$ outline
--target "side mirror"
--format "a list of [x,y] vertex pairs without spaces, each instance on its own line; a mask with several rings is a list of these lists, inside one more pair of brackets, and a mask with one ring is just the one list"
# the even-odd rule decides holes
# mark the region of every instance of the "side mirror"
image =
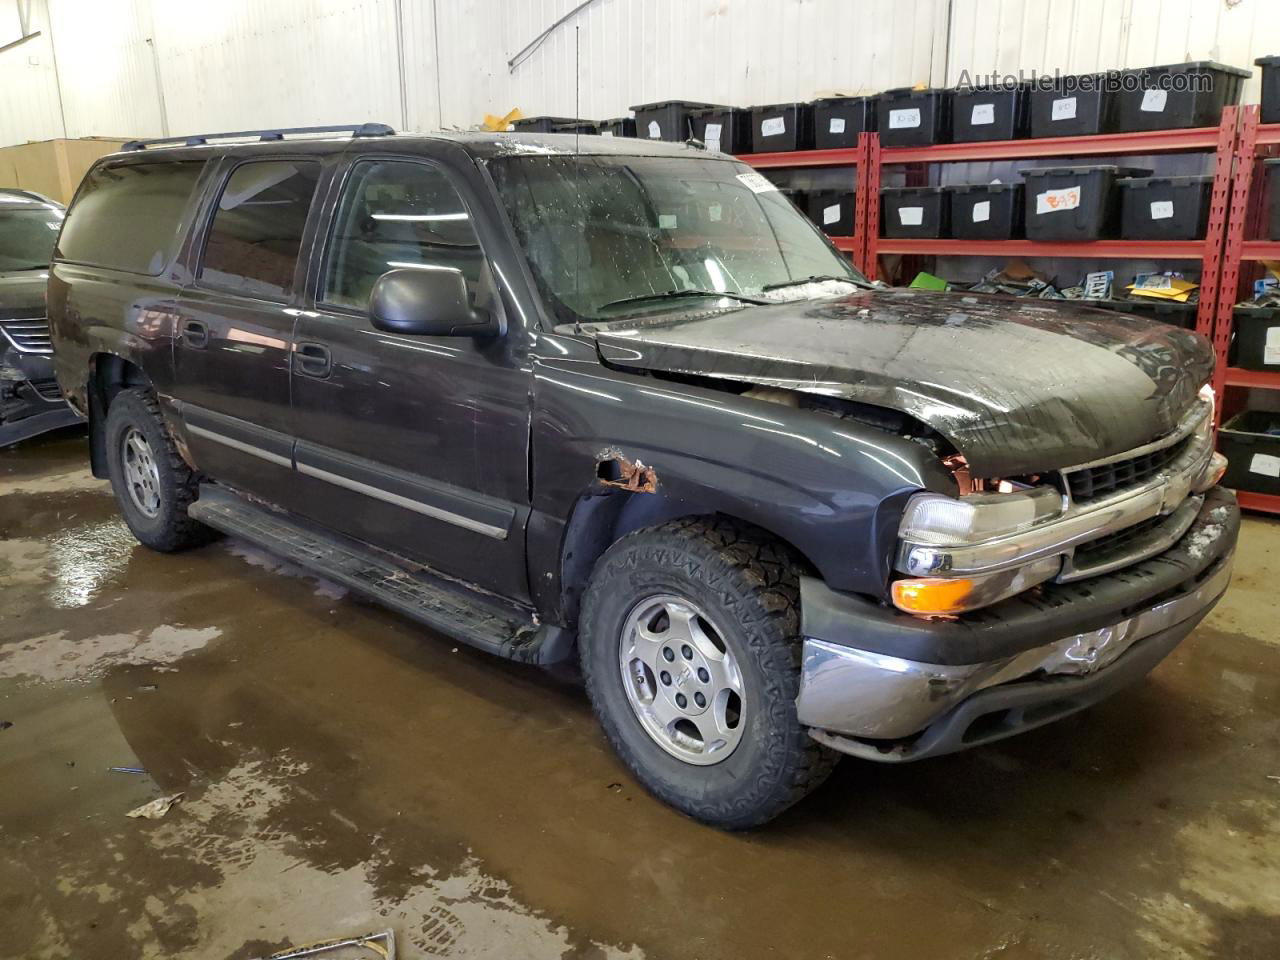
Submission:
[[500,333],[499,323],[487,310],[471,308],[463,273],[455,268],[442,267],[429,269],[415,268],[393,269],[375,281],[370,297],[369,314],[373,327],[387,332],[412,335],[486,337]]

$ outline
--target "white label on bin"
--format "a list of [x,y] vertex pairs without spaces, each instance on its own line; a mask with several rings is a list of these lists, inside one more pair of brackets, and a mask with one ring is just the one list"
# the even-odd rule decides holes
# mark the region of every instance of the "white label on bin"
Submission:
[[1053,100],[1051,108],[1051,121],[1076,119],[1077,101],[1075,97],[1069,97]]
[[658,218],[658,225],[660,229],[676,229],[678,221],[676,214],[660,214]]
[[1280,327],[1272,327],[1267,332],[1264,344],[1263,361],[1265,365],[1280,365]]
[[706,123],[704,130],[704,144],[709,152],[720,152],[721,146],[721,140],[722,124],[718,123]]
[[659,123],[656,121],[650,121],[648,125],[648,134],[649,138],[660,139],[661,137],[661,129]]
[[840,134],[845,132],[845,125],[846,123],[844,118],[831,118],[829,122],[829,133],[834,134]]
[[827,225],[838,222],[841,216],[841,205],[838,203],[824,207],[823,212],[823,224]]
[[1150,215],[1152,220],[1168,219],[1174,217],[1174,205],[1172,201],[1155,201],[1150,203]]
[[1252,456],[1250,467],[1250,472],[1274,478],[1280,478],[1280,456],[1257,453]]
[[719,204],[713,204],[708,207],[709,220],[713,222],[718,222],[722,220],[722,206]]
[[971,118],[970,122],[972,126],[983,125],[989,125],[994,123],[994,103],[974,104],[971,113]]
[[986,222],[990,220],[990,201],[979,201],[974,204],[972,208],[972,222],[976,223],[981,222]]
[[900,207],[898,211],[900,225],[907,226],[918,226],[922,224],[923,220],[923,207]]
[[921,123],[920,110],[916,108],[890,110],[889,125],[891,129],[914,128],[919,127]]
[[1081,197],[1081,187],[1077,186],[1041,192],[1036,197],[1036,214],[1040,215],[1079,208]]
[[763,120],[761,124],[761,133],[765,136],[775,136],[785,133],[785,118],[780,116]]
[[613,131],[609,130],[604,130],[599,134],[604,137],[613,137],[614,135]]
[[754,192],[758,194],[771,191],[776,191],[777,187],[765,177],[758,173],[737,174],[737,179]]
[[1148,89],[1144,93],[1140,108],[1143,112],[1164,112],[1167,102],[1167,91],[1163,89]]

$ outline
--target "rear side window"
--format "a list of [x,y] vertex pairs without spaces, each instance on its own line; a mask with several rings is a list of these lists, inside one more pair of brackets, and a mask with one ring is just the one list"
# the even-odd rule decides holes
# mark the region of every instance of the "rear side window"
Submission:
[[247,295],[275,299],[289,297],[307,218],[319,176],[320,164],[307,161],[256,161],[238,166],[224,187],[211,223],[199,276],[202,282]]
[[89,172],[69,212],[58,242],[57,259],[143,274],[159,275],[176,252],[182,218],[204,165],[204,160],[118,164],[100,167]]

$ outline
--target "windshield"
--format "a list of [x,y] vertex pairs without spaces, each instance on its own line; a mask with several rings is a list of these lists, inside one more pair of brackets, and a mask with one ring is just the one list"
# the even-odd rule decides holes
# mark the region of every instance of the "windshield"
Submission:
[[728,307],[805,295],[804,282],[813,279],[866,283],[843,255],[764,177],[742,164],[704,157],[578,156],[505,157],[491,161],[490,170],[539,285],[564,320],[609,320],[657,310],[721,305]]
[[62,212],[41,206],[30,209],[0,209],[0,271],[16,271],[45,268],[49,266],[62,217]]

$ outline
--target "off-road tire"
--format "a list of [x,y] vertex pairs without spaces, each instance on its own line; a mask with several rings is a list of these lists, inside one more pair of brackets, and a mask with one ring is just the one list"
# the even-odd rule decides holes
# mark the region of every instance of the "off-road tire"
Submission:
[[[186,510],[198,497],[198,478],[180,455],[164,421],[154,392],[143,387],[121,391],[111,402],[104,426],[108,473],[119,508],[130,530],[143,545],[160,552],[174,552],[205,544],[216,537],[217,533],[189,516]],[[134,504],[126,486],[122,456],[122,440],[131,427],[142,434],[153,452],[159,478],[160,507],[156,516],[150,518]]]
[[[796,707],[801,651],[797,568],[786,547],[756,528],[727,519],[710,517],[676,520],[628,534],[610,547],[597,563],[583,601],[579,644],[584,681],[596,714],[614,750],[642,784],[658,798],[695,819],[724,829],[746,829],[767,823],[823,783],[839,756],[815,742],[798,723]],[[620,638],[629,612],[641,601],[653,595],[673,595],[694,602],[721,626],[724,641],[737,660],[745,690],[742,738],[729,756],[712,765],[695,765],[670,754],[649,735],[629,702],[619,661]]]

